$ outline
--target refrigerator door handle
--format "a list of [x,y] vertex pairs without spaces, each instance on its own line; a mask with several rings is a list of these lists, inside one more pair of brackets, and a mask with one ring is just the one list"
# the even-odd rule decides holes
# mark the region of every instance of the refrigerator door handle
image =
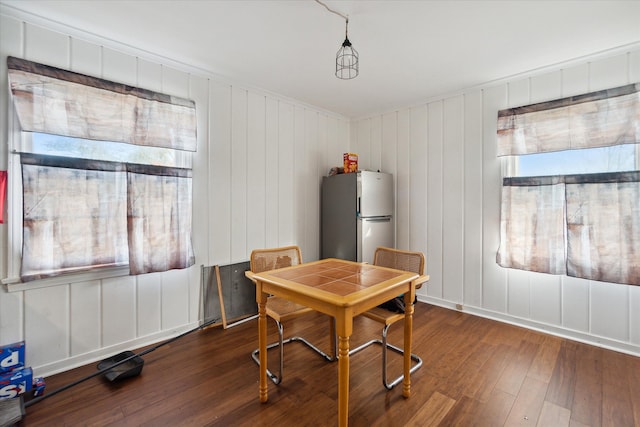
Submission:
[[391,217],[372,217],[370,218],[361,218],[365,221],[372,222],[389,222],[391,221]]

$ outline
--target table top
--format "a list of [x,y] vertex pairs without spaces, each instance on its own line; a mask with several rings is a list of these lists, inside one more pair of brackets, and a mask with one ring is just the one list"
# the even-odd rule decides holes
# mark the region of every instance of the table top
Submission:
[[264,291],[277,290],[282,293],[293,293],[302,296],[344,307],[354,306],[370,298],[374,295],[384,293],[385,295],[391,293],[397,288],[399,294],[404,292],[407,283],[421,276],[415,273],[338,259],[331,258],[251,275],[254,279],[263,282]]

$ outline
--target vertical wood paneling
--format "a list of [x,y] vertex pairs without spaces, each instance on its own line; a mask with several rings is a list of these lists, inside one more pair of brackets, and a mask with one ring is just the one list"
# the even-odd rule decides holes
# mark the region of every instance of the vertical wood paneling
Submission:
[[590,282],[590,297],[591,305],[590,310],[591,324],[591,328],[590,332],[598,336],[603,336],[622,341],[629,341],[629,286],[623,285],[599,282]]
[[628,54],[628,59],[629,63],[628,66],[629,82],[640,82],[640,50],[637,50]]
[[136,58],[108,48],[102,48],[102,78],[113,81],[130,85],[137,85],[137,63]]
[[231,115],[231,173],[230,178],[231,190],[230,194],[231,214],[231,262],[245,261],[247,257],[247,154],[247,90],[232,86]]
[[526,271],[514,269],[509,269],[506,271],[507,275],[507,308],[506,312],[511,315],[522,318],[529,318],[530,316],[531,291],[530,274]]
[[358,156],[358,165],[360,170],[373,170],[374,168],[372,160],[371,129],[371,119],[361,119],[355,123],[355,129],[356,137],[355,146],[348,152],[355,152]]
[[295,199],[294,195],[295,187],[294,163],[297,161],[296,156],[294,130],[295,126],[294,109],[293,105],[288,103],[280,102],[279,107],[278,125],[280,138],[279,143],[279,157],[280,161],[278,170],[279,174],[278,181],[278,186],[279,190],[278,195],[279,214],[278,216],[279,246],[297,244],[295,237],[295,220],[294,222],[295,208],[294,203]]
[[477,91],[465,94],[464,129],[464,253],[464,290],[463,295],[465,304],[478,307],[482,305],[482,220],[482,177],[483,165],[481,161],[482,157],[482,91]]
[[464,205],[463,201],[464,173],[464,107],[462,95],[445,99],[443,106],[443,184],[442,205],[443,209],[442,272],[443,290],[443,298],[449,301],[459,303],[463,302],[463,270],[461,266],[464,261],[463,237],[463,227]]
[[634,344],[640,346],[640,286],[632,286],[629,290],[629,324],[630,326],[629,331],[630,341]]
[[409,110],[402,110],[397,112],[397,169],[395,177],[396,181],[396,215],[395,219],[396,225],[396,247],[405,248],[409,248],[410,205],[409,176],[410,154],[409,145],[410,147],[410,119]]
[[443,256],[442,252],[443,244],[443,193],[445,184],[443,180],[443,119],[443,102],[433,102],[428,105],[428,138],[427,161],[427,205],[428,217],[427,234],[428,238],[427,245],[427,270],[430,276],[430,281],[428,287],[428,295],[443,298]]
[[[0,343],[10,343],[19,341],[24,338],[23,315],[24,299],[24,292],[8,293],[0,288]],[[2,64],[6,64],[6,56],[22,56],[23,45],[22,30],[23,26],[21,22],[0,14],[0,60]],[[10,159],[7,144],[3,141],[0,145],[0,169],[8,170],[9,164],[18,165],[17,158]],[[0,259],[0,277],[7,277],[20,267],[16,263],[8,264],[9,260],[3,255]],[[0,227],[0,248],[4,251],[9,245],[9,236],[12,231],[7,224]],[[9,102],[8,84],[0,84],[0,110],[4,111]],[[5,112],[0,117],[0,127],[2,137],[6,138],[8,126],[8,116]],[[0,82],[7,82],[7,73],[6,66],[0,66]],[[8,208],[6,212],[11,212]]]
[[266,128],[265,143],[266,151],[264,160],[265,166],[265,242],[265,247],[275,247],[279,246],[278,218],[279,212],[279,203],[278,205],[279,194],[278,179],[281,160],[279,156],[279,128],[278,124],[279,120],[278,113],[279,108],[278,101],[267,97],[266,102],[265,121]]
[[36,26],[29,24],[25,24],[24,54],[26,59],[61,68],[65,68],[69,66],[69,37],[60,33],[49,30],[42,27]]
[[163,296],[161,291],[162,277],[162,273],[151,273],[138,276],[136,279],[137,286],[136,287],[137,294],[136,299],[137,335],[143,337],[158,332],[162,330],[162,300]]
[[508,88],[508,107],[516,107],[524,105],[531,103],[531,79],[529,78],[522,79],[510,82],[507,84]]
[[[394,175],[394,193],[396,209],[394,213],[394,226],[396,230],[396,237],[398,228],[397,219],[398,184],[397,173],[397,164],[396,160],[397,154],[396,148],[397,144],[397,114],[395,113],[389,113],[382,116],[382,123],[381,127],[382,141],[381,171]],[[396,248],[397,246],[397,236],[396,238]]]
[[564,277],[562,281],[562,300],[563,304],[562,311],[562,325],[569,329],[584,332],[589,332],[589,311],[590,303],[589,282],[584,280],[571,277]]
[[24,338],[27,344],[26,359],[27,366],[38,366],[56,360],[64,359],[69,356],[70,331],[69,326],[70,309],[69,304],[69,286],[63,285],[54,287],[44,288],[28,291],[25,296],[25,334]]
[[[163,68],[160,64],[145,60],[141,58],[137,58],[137,84],[147,89],[155,91],[162,92],[163,80]],[[202,135],[201,131],[203,123],[200,119],[200,115],[198,110],[202,110],[207,111],[206,106],[206,98],[204,99],[200,97],[196,102],[196,109],[198,124],[198,136]],[[195,95],[199,94],[197,90],[190,92]],[[209,95],[205,92],[203,95],[206,97]],[[200,150],[200,144],[198,141],[198,150]]]
[[333,162],[329,162],[327,156],[327,152],[329,128],[329,120],[326,115],[318,114],[317,119],[318,123],[317,128],[317,144],[316,149],[317,157],[318,175],[317,180],[319,188],[321,187],[322,177],[327,175]]
[[589,68],[588,64],[579,64],[562,70],[562,97],[566,97],[589,92],[588,84],[589,72]]
[[482,214],[483,218],[483,260],[482,299],[484,308],[502,313],[506,311],[507,290],[506,285],[506,271],[497,265],[495,258],[499,244],[500,191],[501,185],[501,174],[500,161],[496,156],[496,147],[495,140],[497,111],[505,107],[507,98],[507,89],[505,84],[485,89],[483,97],[483,196]]
[[102,329],[102,346],[106,347],[129,341],[135,338],[136,318],[135,277],[133,276],[122,277],[106,279],[102,280],[102,317],[101,321]]
[[190,76],[188,73],[166,66],[162,66],[162,90],[164,93],[181,97],[186,98],[190,97]]
[[76,356],[100,349],[101,341],[101,296],[101,285],[100,281],[90,281],[77,283],[70,285],[70,352],[69,356]]
[[348,151],[349,142],[343,132],[341,132],[341,127],[344,126],[344,122],[339,122],[335,117],[329,117],[328,120],[327,136],[326,155],[326,160],[328,169],[335,167],[342,167],[342,157],[343,153]]
[[171,270],[161,273],[162,293],[161,317],[162,327],[165,330],[179,327],[187,324],[189,320],[189,295],[190,279],[189,269],[181,269],[179,270]]
[[[393,112],[382,115],[382,150],[381,171],[392,174],[395,177],[397,176],[397,125],[397,112]],[[394,179],[394,184],[396,188],[396,200],[397,198],[397,178]]]
[[531,288],[530,293],[531,319],[545,324],[560,325],[562,322],[562,305],[561,276],[557,276],[537,273],[530,273],[530,284]]
[[416,250],[427,253],[427,222],[426,218],[427,214],[427,170],[426,166],[427,162],[427,143],[428,139],[427,118],[427,106],[424,105],[410,109],[409,154],[410,154],[409,165],[409,228],[408,245],[403,249],[412,250]]
[[318,143],[318,112],[309,109],[305,109],[304,118],[304,142],[305,152],[302,175],[304,185],[301,194],[305,209],[304,240],[305,259],[317,259],[319,256],[319,218],[320,184],[319,179],[320,173],[319,166]]
[[[197,150],[192,156],[193,177],[192,182],[192,242],[195,255],[195,265],[189,269],[189,322],[197,322],[200,312],[200,301],[201,265],[208,265],[211,249],[211,243],[208,237],[210,233],[208,193],[209,189],[208,184],[210,179],[209,160],[209,111],[207,107],[209,103],[209,79],[202,77],[189,75],[189,91],[188,98],[194,100],[196,105],[197,133],[198,137]],[[138,71],[141,68],[139,61]],[[195,234],[193,230],[199,230]]]
[[[379,171],[383,172],[382,167],[382,117],[378,115],[371,118],[371,142],[370,165],[371,169],[375,171]],[[426,146],[426,140],[425,143]]]
[[292,164],[294,175],[294,190],[293,194],[294,210],[293,217],[295,242],[300,246],[304,259],[308,259],[306,256],[307,243],[305,239],[306,219],[306,208],[305,204],[307,189],[307,184],[305,179],[306,171],[306,157],[307,155],[305,143],[305,109],[301,106],[294,106],[294,160]]
[[266,221],[265,217],[266,189],[266,166],[265,161],[266,149],[265,97],[254,93],[248,93],[247,131],[247,160],[247,221],[246,225],[247,235],[247,249],[265,247],[266,240],[265,231]]
[[615,56],[601,59],[590,63],[590,90],[593,91],[610,88],[623,85],[629,83],[628,79],[629,75],[628,68],[628,54],[622,54]]
[[211,135],[208,141],[210,152],[209,164],[210,176],[208,198],[208,212],[210,229],[211,255],[206,265],[220,264],[225,265],[231,261],[231,241],[232,207],[230,202],[231,198],[231,163],[232,159],[231,144],[231,120],[232,90],[229,85],[212,81],[211,85],[209,106],[210,110]]
[[531,97],[530,102],[533,103],[546,101],[560,98],[562,93],[561,85],[562,79],[562,75],[560,71],[556,71],[535,76],[531,78]]
[[94,44],[76,39],[71,39],[71,49],[70,47],[71,57],[70,70],[79,73],[95,76],[101,76],[102,64],[102,49]]

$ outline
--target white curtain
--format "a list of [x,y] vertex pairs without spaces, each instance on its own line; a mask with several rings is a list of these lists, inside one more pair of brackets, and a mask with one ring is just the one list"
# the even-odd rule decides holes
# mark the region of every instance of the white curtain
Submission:
[[77,159],[72,161],[25,154],[21,155],[23,182],[23,252],[21,268],[22,282],[67,273],[107,267],[126,266],[128,262],[126,213],[126,173],[123,167],[103,162],[100,169],[95,169],[95,164]]
[[[184,171],[180,174],[160,175],[131,171],[127,173],[128,189],[127,218],[128,230],[130,275],[190,267],[195,261],[191,242],[192,200],[192,181],[190,171]],[[161,169],[160,173],[168,172],[166,167]]]
[[113,82],[13,57],[8,57],[8,74],[13,101],[23,131],[47,133],[99,141],[111,141],[191,151],[196,151],[196,114],[194,101]]
[[[154,158],[140,160],[144,165],[90,159],[59,157],[28,153],[25,147],[20,148],[23,178],[23,244],[21,273],[22,281],[99,268],[129,265],[130,275],[190,267],[195,262],[191,241],[192,199],[192,181],[190,169],[153,166]],[[37,132],[91,140],[97,144],[112,141],[187,152],[196,150],[196,113],[193,101],[88,76],[9,56],[7,63],[12,99],[23,132]]]
[[502,191],[500,247],[498,251],[497,260],[498,264],[505,267],[555,274],[562,274],[566,271],[565,262],[565,184],[559,180],[550,178],[537,183],[525,179],[521,180],[514,179],[507,179]]
[[[640,285],[640,171],[540,177],[516,177],[503,179],[500,228],[500,245],[496,259],[500,266],[623,284]],[[498,155],[512,155],[640,143],[640,83],[550,102],[504,110],[498,112]]]
[[515,155],[628,144],[640,143],[640,83],[563,99],[499,111],[497,136],[498,156]]

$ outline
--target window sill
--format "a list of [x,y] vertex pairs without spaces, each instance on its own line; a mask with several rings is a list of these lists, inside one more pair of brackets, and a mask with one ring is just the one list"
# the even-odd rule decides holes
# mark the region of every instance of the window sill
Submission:
[[20,282],[20,278],[12,278],[2,279],[2,283],[8,292],[17,292],[61,285],[66,285],[74,283],[85,282],[116,277],[129,276],[129,266],[125,267],[118,267],[96,271],[68,274],[50,278],[37,280],[26,282]]

